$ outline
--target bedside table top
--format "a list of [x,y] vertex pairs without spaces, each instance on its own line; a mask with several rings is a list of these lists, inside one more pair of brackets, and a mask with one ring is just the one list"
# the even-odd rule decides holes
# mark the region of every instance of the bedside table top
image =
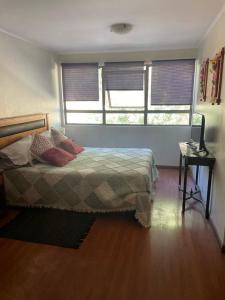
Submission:
[[215,158],[211,153],[206,154],[208,153],[205,151],[198,151],[198,144],[191,145],[187,143],[183,142],[181,143],[179,143],[180,152],[183,158],[184,157],[185,158],[188,164],[206,165],[214,165],[216,159]]

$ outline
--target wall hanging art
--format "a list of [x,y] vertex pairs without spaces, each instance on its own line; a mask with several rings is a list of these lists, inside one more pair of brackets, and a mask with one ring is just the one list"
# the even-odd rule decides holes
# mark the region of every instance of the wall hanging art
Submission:
[[216,54],[215,58],[211,60],[210,59],[211,64],[212,80],[211,99],[211,101],[212,105],[217,104],[219,105],[221,102],[221,92],[222,84],[223,70],[224,56],[224,52],[225,48],[222,48],[220,52]]
[[208,59],[201,64],[200,75],[200,92],[201,96],[200,101],[206,101],[207,93],[207,89],[208,73],[209,59]]

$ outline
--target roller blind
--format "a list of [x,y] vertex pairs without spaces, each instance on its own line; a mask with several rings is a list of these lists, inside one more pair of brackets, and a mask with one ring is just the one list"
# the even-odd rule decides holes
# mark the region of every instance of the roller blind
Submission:
[[184,60],[177,60],[157,61],[153,61],[152,64],[151,90],[151,105],[191,105],[193,98],[193,88],[195,65],[195,59],[186,59]]
[[104,69],[105,89],[108,90],[143,90],[144,86],[144,79],[143,81],[144,73],[144,62],[113,62],[111,63],[105,63]]
[[62,72],[63,92],[63,96],[65,101],[98,101],[99,99],[98,71],[98,63],[63,63],[62,66]]

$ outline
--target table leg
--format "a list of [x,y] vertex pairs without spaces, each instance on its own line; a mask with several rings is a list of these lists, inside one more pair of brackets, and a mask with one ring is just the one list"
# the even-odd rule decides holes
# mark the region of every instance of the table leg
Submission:
[[198,181],[199,169],[199,165],[197,165],[196,168],[196,172],[195,185],[197,186],[198,185]]
[[212,167],[209,167],[208,182],[207,194],[206,209],[205,216],[208,220],[209,218],[209,214],[210,216],[209,212],[210,196],[211,188],[212,172]]
[[179,190],[181,187],[181,181],[182,167],[182,155],[180,152],[180,156],[179,169]]
[[188,166],[185,161],[184,176],[183,191],[183,198],[182,209],[182,213],[186,212],[185,211],[186,194],[187,178]]

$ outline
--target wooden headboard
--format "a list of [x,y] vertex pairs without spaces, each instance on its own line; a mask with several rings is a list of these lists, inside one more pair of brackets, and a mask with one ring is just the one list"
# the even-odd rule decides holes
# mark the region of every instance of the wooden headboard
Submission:
[[0,149],[18,140],[31,134],[40,133],[45,131],[49,129],[48,118],[48,114],[44,113],[40,113],[38,114],[26,115],[0,119]]

